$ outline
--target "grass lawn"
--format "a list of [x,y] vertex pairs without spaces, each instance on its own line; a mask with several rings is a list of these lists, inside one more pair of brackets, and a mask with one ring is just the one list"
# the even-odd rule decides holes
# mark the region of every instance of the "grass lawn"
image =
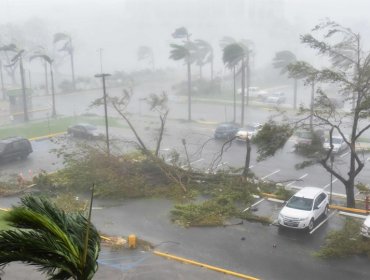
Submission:
[[[26,124],[17,124],[17,125],[1,127],[0,130],[0,138],[4,138],[12,136],[22,136],[26,138],[31,138],[61,132],[65,132],[69,126],[78,123],[90,123],[96,125],[105,125],[104,118],[99,116],[74,116],[70,117],[65,117],[54,119],[30,122]],[[116,127],[124,126],[119,124],[118,120],[113,118],[108,118],[109,126]]]

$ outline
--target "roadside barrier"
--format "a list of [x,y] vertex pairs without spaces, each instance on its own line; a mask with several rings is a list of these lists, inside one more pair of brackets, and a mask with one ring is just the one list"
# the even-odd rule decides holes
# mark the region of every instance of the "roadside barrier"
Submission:
[[358,213],[365,214],[369,214],[370,212],[363,209],[351,208],[346,207],[342,206],[334,205],[329,205],[330,210],[331,209],[335,209],[347,212]]
[[237,277],[239,278],[251,280],[259,280],[259,278],[257,278],[243,274],[224,269],[206,264],[176,256],[158,251],[152,251],[155,255],[175,260],[180,262],[197,266],[206,268],[207,269]]

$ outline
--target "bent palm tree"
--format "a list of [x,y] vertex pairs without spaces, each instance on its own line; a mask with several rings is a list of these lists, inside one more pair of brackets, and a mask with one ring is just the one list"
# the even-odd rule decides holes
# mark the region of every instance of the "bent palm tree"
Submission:
[[188,120],[191,121],[191,65],[194,61],[195,53],[195,47],[193,43],[189,41],[183,43],[183,45],[173,44],[170,45],[172,48],[170,52],[170,58],[176,61],[180,60],[184,60],[187,65],[188,90]]
[[[197,39],[199,40],[195,40],[195,45],[197,49],[197,63],[200,67],[200,71],[202,68],[202,66],[208,63],[210,63],[211,71],[211,81],[213,81],[213,69],[214,55],[212,46],[206,41],[205,40]],[[202,75],[200,74],[200,78],[202,78]],[[202,73],[201,71],[199,72]]]
[[153,71],[155,70],[154,55],[154,54],[151,48],[147,46],[141,46],[138,48],[137,55],[138,60],[146,60],[150,62]]
[[[273,67],[281,69],[280,74],[284,74],[288,72],[287,68],[289,64],[296,62],[297,60],[296,56],[291,52],[286,50],[283,51],[277,52],[273,60]],[[297,85],[298,79],[294,77],[294,97],[293,106],[295,110],[297,106]]]
[[39,53],[40,54],[35,54],[30,57],[30,61],[31,61],[36,58],[40,58],[44,60],[45,62],[49,64],[50,72],[51,83],[52,99],[52,117],[56,118],[56,114],[55,97],[54,81],[53,68],[53,59],[51,59],[48,55]]
[[72,79],[73,89],[75,89],[75,81],[74,62],[74,49],[72,43],[72,37],[64,33],[56,33],[55,35],[54,33],[54,38],[53,43],[56,44],[59,42],[63,42],[63,46],[58,50],[67,52],[70,56],[71,63]]
[[22,93],[24,121],[26,122],[29,121],[28,110],[27,102],[26,89],[24,74],[23,59],[23,55],[25,51],[24,49],[18,49],[16,45],[14,44],[10,44],[0,48],[0,51],[7,51],[14,52],[17,54],[10,60],[11,64],[5,66],[8,68],[12,68],[17,64],[15,63],[19,62],[20,75],[21,79],[21,83]]
[[241,73],[241,86],[242,90],[241,95],[241,125],[244,125],[244,120],[245,88],[245,84],[246,80],[245,73],[246,67],[249,73],[249,50],[244,44],[240,43],[234,43],[229,45],[224,48],[223,53],[223,61],[225,65],[229,68],[231,68],[239,64],[241,65],[240,69]]
[[[28,196],[21,199],[21,206],[14,207],[6,214],[4,218],[15,229],[0,231],[0,265],[5,265],[11,262],[18,261],[31,265],[37,266],[40,271],[47,274],[48,279],[57,279],[64,280],[72,278],[76,280],[91,280],[98,268],[97,260],[100,249],[100,238],[96,229],[82,214],[68,214],[58,208],[45,198],[39,198]],[[87,247],[83,246],[87,235],[88,237]]]

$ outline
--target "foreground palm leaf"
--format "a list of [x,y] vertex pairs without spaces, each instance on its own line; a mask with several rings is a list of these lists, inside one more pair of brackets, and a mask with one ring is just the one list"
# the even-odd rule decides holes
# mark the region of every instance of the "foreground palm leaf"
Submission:
[[[31,265],[37,266],[39,270],[47,275],[49,279],[61,280],[66,279],[87,280],[92,279],[98,268],[97,260],[100,249],[100,237],[95,227],[89,224],[88,220],[81,214],[74,214],[66,213],[45,198],[40,198],[28,196],[21,199],[21,205],[12,208],[4,218],[14,229],[0,232],[0,265],[5,265],[14,261],[19,261]],[[83,255],[84,251],[84,240],[88,227],[90,226],[86,262]]]

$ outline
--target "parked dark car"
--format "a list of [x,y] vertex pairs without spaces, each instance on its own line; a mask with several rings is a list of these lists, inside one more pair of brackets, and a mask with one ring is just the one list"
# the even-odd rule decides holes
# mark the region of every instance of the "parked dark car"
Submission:
[[11,160],[21,158],[21,159],[25,159],[29,154],[33,152],[32,146],[29,140],[22,137],[8,137],[10,138],[1,139],[0,142],[0,161]]
[[240,125],[239,125],[235,123],[222,123],[218,125],[215,131],[214,136],[215,139],[230,139],[236,135],[240,128]]
[[96,126],[86,123],[81,123],[68,127],[67,132],[70,135],[74,137],[79,137],[87,139],[101,139],[105,136],[101,133],[100,133]]

